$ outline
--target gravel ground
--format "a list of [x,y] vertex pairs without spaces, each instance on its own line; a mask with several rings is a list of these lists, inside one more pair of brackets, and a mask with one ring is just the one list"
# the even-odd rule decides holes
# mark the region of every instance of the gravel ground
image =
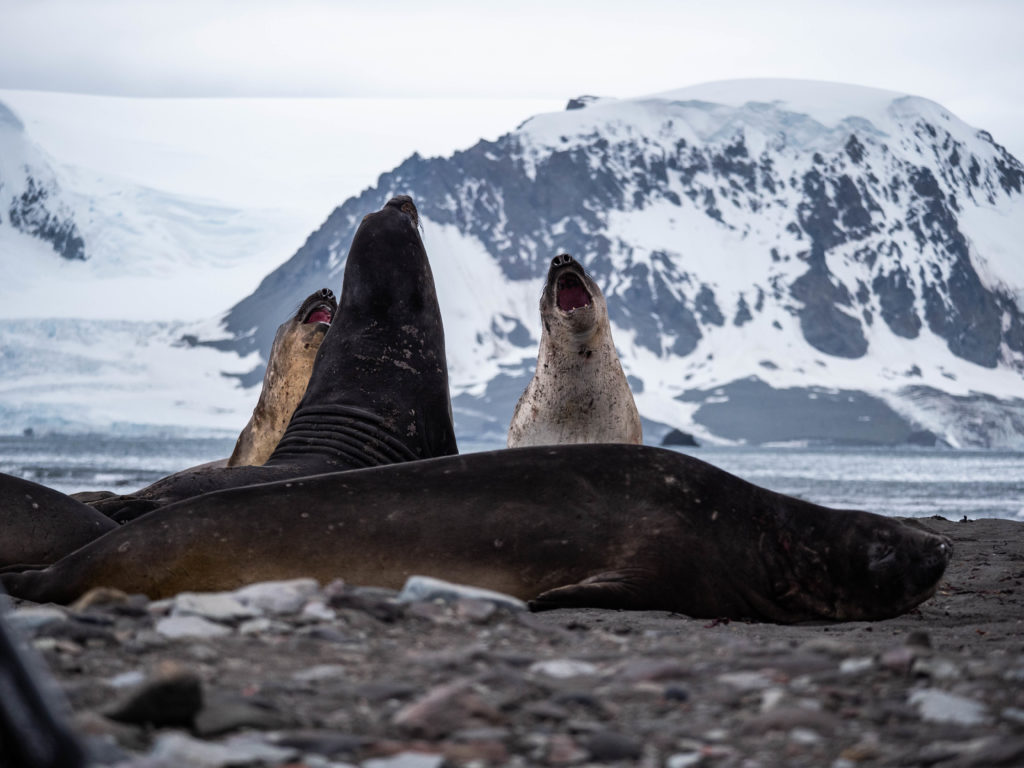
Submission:
[[39,650],[71,702],[76,727],[99,764],[142,766],[361,766],[365,768],[437,768],[441,766],[537,765],[754,766],[1024,766],[1024,523],[1002,520],[959,522],[931,519],[925,523],[954,540],[955,557],[934,598],[902,617],[884,621],[789,626],[695,619],[663,612],[562,610],[534,615],[499,600],[459,595],[399,603],[391,590],[303,581],[256,585],[230,593],[192,595],[158,602],[104,591],[93,592],[70,608],[19,602],[13,621]]

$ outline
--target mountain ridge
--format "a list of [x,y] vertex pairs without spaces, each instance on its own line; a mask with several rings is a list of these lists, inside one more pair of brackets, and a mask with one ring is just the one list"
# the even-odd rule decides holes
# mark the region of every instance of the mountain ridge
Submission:
[[[263,348],[273,331],[258,319],[268,306],[340,279],[348,241],[362,216],[396,193],[413,194],[424,221],[424,234],[434,267],[461,287],[450,292],[438,280],[447,329],[459,342],[448,347],[456,409],[473,429],[501,432],[500,403],[528,379],[536,352],[538,280],[556,252],[569,252],[585,265],[606,295],[620,355],[643,414],[656,428],[689,427],[702,408],[684,395],[756,377],[775,390],[822,387],[863,392],[888,404],[906,424],[900,439],[929,428],[940,441],[964,445],[1015,443],[1024,372],[1024,276],[1013,265],[1015,242],[1024,241],[1024,167],[984,131],[976,131],[928,99],[850,86],[784,82],[784,98],[731,105],[710,100],[722,88],[735,94],[750,86],[740,83],[714,84],[633,100],[589,99],[564,112],[537,115],[495,141],[483,141],[448,158],[410,157],[364,192],[342,203],[294,255],[225,315],[222,346],[244,353]],[[1002,426],[971,433],[922,416],[929,391],[937,398],[995,398],[1005,405]],[[474,282],[449,263],[456,252],[488,278],[493,307],[468,306]],[[786,109],[786,101],[810,88],[825,116]],[[869,115],[843,114],[843,101],[855,103]],[[755,81],[759,98],[780,81]],[[706,439],[727,439],[704,424]],[[475,324],[475,334],[455,326]]]

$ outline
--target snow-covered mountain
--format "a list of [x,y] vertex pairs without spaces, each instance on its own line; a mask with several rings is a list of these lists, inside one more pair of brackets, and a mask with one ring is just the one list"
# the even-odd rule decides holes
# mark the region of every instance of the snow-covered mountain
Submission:
[[22,121],[9,109],[0,102],[0,245],[6,240],[7,231],[36,239],[46,244],[61,258],[71,260],[85,260],[87,256],[84,243],[70,206],[64,199],[54,171],[45,155],[27,138]]
[[898,443],[943,441],[957,446],[1024,447],[1024,166],[987,135],[927,99],[859,87],[814,82],[754,80],[710,84],[637,99],[576,99],[565,112],[538,115],[495,141],[483,141],[448,158],[411,157],[358,196],[343,202],[295,254],[225,315],[221,338],[205,341],[245,354],[268,349],[276,324],[266,317],[324,284],[338,289],[350,239],[362,216],[398,193],[412,194],[419,208],[445,321],[457,426],[462,434],[503,434],[517,396],[532,373],[539,331],[537,300],[550,257],[566,250],[583,263],[606,294],[617,346],[647,427],[647,441],[656,441],[672,426],[718,440]]

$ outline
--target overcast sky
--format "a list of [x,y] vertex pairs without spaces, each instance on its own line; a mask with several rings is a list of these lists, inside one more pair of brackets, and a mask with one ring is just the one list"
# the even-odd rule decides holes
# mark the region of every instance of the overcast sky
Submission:
[[1017,0],[749,0],[623,0],[464,2],[453,0],[387,0],[375,3],[307,0],[0,0],[0,89],[30,89],[131,96],[319,96],[568,97],[584,93],[621,97],[641,95],[714,80],[753,77],[789,77],[841,81],[901,91],[934,99],[974,126],[988,130],[1020,158],[1024,158],[1024,2]]

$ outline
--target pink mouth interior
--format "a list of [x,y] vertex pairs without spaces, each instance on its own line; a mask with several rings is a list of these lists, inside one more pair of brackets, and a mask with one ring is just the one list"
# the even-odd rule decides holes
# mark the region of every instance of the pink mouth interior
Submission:
[[332,320],[332,314],[327,308],[318,308],[311,313],[306,319],[305,323],[321,323],[330,324]]
[[590,305],[591,298],[577,276],[570,272],[558,278],[557,295],[557,304],[562,311],[567,312]]

